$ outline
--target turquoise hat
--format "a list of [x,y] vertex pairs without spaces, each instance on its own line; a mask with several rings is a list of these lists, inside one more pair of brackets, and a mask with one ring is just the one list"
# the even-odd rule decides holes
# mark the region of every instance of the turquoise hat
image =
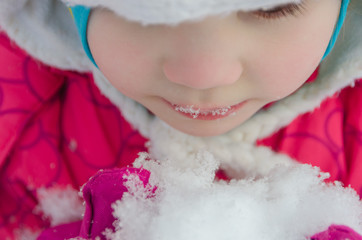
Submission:
[[75,22],[76,26],[77,27],[81,42],[86,53],[89,58],[93,63],[96,67],[97,65],[93,57],[90,50],[87,39],[87,28],[90,11],[91,9],[87,7],[79,5],[72,7],[69,8]]
[[337,24],[336,24],[334,32],[322,60],[326,57],[328,56],[335,44],[339,35],[341,29],[345,20],[347,12],[347,9],[350,2],[350,0],[342,0],[342,2],[339,17]]
[[[76,24],[80,37],[83,47],[87,55],[92,62],[97,66],[89,48],[87,37],[87,27],[89,15],[91,9],[88,7],[77,5],[78,6],[71,7],[70,10],[72,14]],[[350,0],[342,0],[342,2],[338,21],[335,27],[335,29],[331,39],[323,57],[323,59],[328,56],[335,44],[346,17],[347,10]]]

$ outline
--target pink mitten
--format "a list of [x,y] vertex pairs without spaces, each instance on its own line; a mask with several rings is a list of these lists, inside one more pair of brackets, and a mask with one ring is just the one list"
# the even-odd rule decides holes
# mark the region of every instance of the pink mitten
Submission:
[[333,225],[332,225],[325,231],[317,234],[312,237],[311,240],[358,240],[362,240],[362,236],[357,233],[350,228],[345,226]]
[[97,236],[101,239],[105,239],[102,233],[106,228],[114,230],[112,225],[115,220],[112,214],[113,210],[111,206],[116,200],[120,200],[127,189],[124,184],[127,180],[125,177],[131,174],[136,174],[146,187],[150,176],[150,172],[144,169],[130,168],[123,168],[121,169],[115,169],[99,171],[98,173],[87,182],[83,189],[83,195],[86,205],[86,207],[83,221],[63,225],[48,229],[39,236],[38,240],[53,240],[73,238],[95,239]]

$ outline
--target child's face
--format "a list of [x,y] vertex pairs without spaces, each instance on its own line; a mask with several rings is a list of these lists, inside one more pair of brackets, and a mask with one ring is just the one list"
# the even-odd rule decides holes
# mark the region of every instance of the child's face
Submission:
[[[144,27],[137,23],[129,22],[104,9],[94,9],[89,20],[88,33],[88,41],[94,58],[99,68],[107,78],[120,92],[142,104],[161,119],[176,129],[189,134],[201,136],[210,136],[224,133],[243,123],[266,104],[284,98],[300,87],[320,63],[331,36],[339,14],[340,0],[306,0],[299,11],[292,7],[281,12],[277,9],[266,12],[239,12],[223,17],[209,17],[199,22],[183,23],[175,27],[160,25]],[[294,16],[289,14],[290,11],[294,12]]]

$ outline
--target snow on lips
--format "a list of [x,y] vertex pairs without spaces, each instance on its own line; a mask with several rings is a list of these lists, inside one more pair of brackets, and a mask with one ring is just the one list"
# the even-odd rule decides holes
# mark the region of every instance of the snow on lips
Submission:
[[195,119],[199,117],[200,115],[203,116],[225,116],[232,108],[233,107],[229,106],[218,108],[202,110],[201,108],[194,107],[194,105],[189,105],[183,106],[175,104],[172,104],[172,106],[176,111],[184,113],[190,115]]

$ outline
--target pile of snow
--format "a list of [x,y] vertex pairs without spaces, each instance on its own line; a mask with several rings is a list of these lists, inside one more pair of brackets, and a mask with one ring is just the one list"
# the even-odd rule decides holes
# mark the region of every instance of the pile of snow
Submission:
[[[332,224],[349,226],[361,234],[362,230],[362,205],[359,197],[353,189],[342,187],[339,183],[327,184],[323,181],[330,176],[321,172],[316,168],[306,165],[295,165],[291,166],[279,165],[261,178],[253,179],[232,180],[231,182],[215,181],[215,172],[219,167],[218,163],[209,152],[202,152],[182,163],[166,160],[159,162],[152,160],[146,160],[147,156],[143,155],[136,161],[135,166],[144,168],[151,171],[150,186],[145,188],[143,184],[137,175],[130,175],[127,182],[128,193],[123,195],[123,199],[113,204],[114,214],[117,220],[114,224],[116,228],[115,232],[107,229],[106,233],[107,239],[138,240],[188,240],[192,239],[203,240],[238,239],[296,240],[305,239],[317,233],[325,230]],[[154,193],[154,186],[158,187]]]

